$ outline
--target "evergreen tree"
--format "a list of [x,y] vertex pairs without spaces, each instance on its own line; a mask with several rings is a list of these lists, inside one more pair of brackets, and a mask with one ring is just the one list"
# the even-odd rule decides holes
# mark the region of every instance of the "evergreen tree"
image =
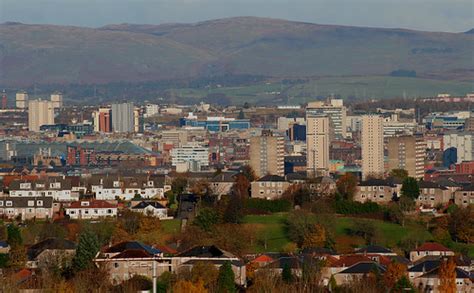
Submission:
[[76,252],[76,254],[73,260],[73,270],[77,272],[77,271],[81,271],[87,269],[92,264],[92,260],[95,256],[99,250],[100,246],[98,238],[96,234],[91,231],[92,230],[87,229],[80,235],[79,240],[78,246]]
[[231,264],[228,260],[219,268],[218,283],[218,292],[224,292],[229,293],[234,292],[236,291],[235,286],[235,281],[234,283],[235,277],[234,273],[232,270]]
[[416,200],[420,194],[420,190],[416,179],[412,177],[409,177],[404,180],[402,185],[401,192],[402,196],[404,196]]
[[11,248],[10,249],[8,259],[8,266],[12,268],[22,268],[25,266],[27,259],[25,247],[23,245],[23,241],[20,229],[16,226],[12,224],[8,226],[7,231],[7,241]]
[[21,245],[23,244],[23,242],[20,229],[16,226],[12,224],[7,227],[7,241],[10,246]]
[[282,271],[282,280],[287,283],[289,283],[293,282],[293,275],[290,266],[287,264],[285,264]]

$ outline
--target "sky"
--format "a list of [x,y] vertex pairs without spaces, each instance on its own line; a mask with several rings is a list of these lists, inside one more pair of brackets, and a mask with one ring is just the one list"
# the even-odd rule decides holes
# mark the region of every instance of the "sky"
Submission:
[[69,25],[93,27],[99,27],[107,24],[128,23],[149,24],[172,23],[180,22],[189,23],[212,19],[239,16],[253,16],[277,18],[323,24],[331,24],[378,27],[404,28],[431,31],[462,32],[474,28],[474,0],[468,0],[127,0],[126,0],[0,0],[0,22],[13,21],[27,23]]

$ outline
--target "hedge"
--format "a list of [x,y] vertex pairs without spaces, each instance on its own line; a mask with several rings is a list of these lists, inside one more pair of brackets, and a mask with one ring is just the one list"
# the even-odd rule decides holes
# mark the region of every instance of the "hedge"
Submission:
[[270,200],[255,198],[250,198],[245,201],[245,208],[248,213],[268,213],[287,212],[291,210],[292,205],[290,201],[283,199]]
[[362,203],[353,201],[345,200],[337,200],[339,201],[335,201],[335,209],[336,213],[340,214],[344,214],[348,215],[353,214],[367,214],[376,213],[382,211],[382,208],[377,203],[373,202],[368,202]]

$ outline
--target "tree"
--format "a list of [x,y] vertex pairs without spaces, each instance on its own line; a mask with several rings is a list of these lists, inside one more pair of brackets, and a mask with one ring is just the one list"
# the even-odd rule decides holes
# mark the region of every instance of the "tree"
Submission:
[[350,230],[351,234],[358,235],[356,236],[361,236],[366,242],[366,244],[374,244],[377,232],[376,228],[372,221],[363,219],[357,219],[353,221],[353,224]]
[[181,293],[206,293],[209,291],[204,287],[204,283],[202,280],[198,280],[198,282],[194,283],[192,281],[182,280],[178,280],[173,287],[173,288],[172,292]]
[[193,221],[193,225],[195,225],[199,227],[203,230],[209,232],[211,231],[214,226],[220,222],[220,218],[219,214],[216,210],[209,208],[204,208],[200,210],[198,215],[197,215]]
[[13,224],[12,224],[7,227],[7,241],[10,246],[8,261],[8,266],[12,268],[22,268],[25,266],[27,258],[25,247],[23,245],[23,241],[19,227]]
[[318,224],[312,224],[306,232],[303,239],[302,248],[313,247],[322,247],[325,245],[326,241],[326,232],[323,226],[322,226]]
[[439,277],[440,281],[439,290],[440,292],[449,293],[455,293],[456,291],[456,265],[454,259],[451,257],[447,259],[443,259],[439,268]]
[[182,176],[177,176],[173,181],[171,185],[171,189],[174,195],[178,195],[184,192],[188,184],[188,182],[187,178]]
[[387,288],[391,288],[404,276],[407,269],[405,265],[398,262],[392,261],[387,267],[387,268],[383,276],[384,283]]
[[257,178],[255,173],[251,166],[248,165],[244,165],[241,169],[241,174],[245,176],[249,182],[252,182],[256,180]]
[[235,286],[235,276],[233,271],[231,265],[230,261],[226,261],[219,269],[218,284],[218,292],[225,292],[229,293],[234,292],[236,291]]
[[353,175],[350,173],[346,173],[340,177],[336,182],[337,191],[341,197],[342,196],[345,199],[352,200],[355,194],[357,185],[357,178]]
[[293,274],[292,273],[291,268],[287,263],[285,264],[284,264],[282,272],[282,280],[287,283],[292,283],[294,280]]
[[238,115],[238,119],[245,119],[245,115],[243,111],[243,109],[241,109]]
[[399,178],[397,179],[406,180],[404,179],[408,178],[408,174],[407,170],[403,169],[392,169],[389,174],[390,177]]
[[402,196],[408,197],[415,200],[419,197],[420,193],[420,191],[418,183],[416,179],[412,177],[407,177],[403,182],[402,184],[401,193]]
[[82,232],[79,238],[79,242],[76,251],[76,253],[73,259],[73,270],[76,272],[82,271],[91,267],[92,261],[95,256],[99,250],[100,246],[99,241],[97,235],[90,230],[91,229],[87,229]]
[[396,282],[391,291],[391,292],[396,293],[414,293],[416,292],[413,286],[407,277],[404,275]]
[[199,262],[195,263],[191,270],[191,280],[195,283],[196,283],[200,280],[202,280],[206,288],[211,290],[213,292],[217,283],[219,272],[213,264],[209,262],[206,262],[202,261],[204,262]]
[[458,208],[450,215],[448,223],[449,232],[455,241],[459,241],[467,243],[474,243],[474,208],[471,206],[464,208]]

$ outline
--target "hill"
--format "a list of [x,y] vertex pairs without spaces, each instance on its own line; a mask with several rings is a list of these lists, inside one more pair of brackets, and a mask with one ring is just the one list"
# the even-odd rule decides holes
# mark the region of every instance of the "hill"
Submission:
[[95,29],[78,27],[8,23],[0,25],[0,84],[9,86],[39,84],[93,83],[154,81],[203,78],[227,75],[251,75],[284,78],[292,78],[322,76],[389,75],[392,71],[401,70],[416,71],[417,77],[472,80],[474,69],[472,54],[474,47],[474,35],[466,33],[425,32],[401,29],[389,29],[325,25],[252,17],[237,17],[188,24],[136,25],[128,24],[110,25]]

